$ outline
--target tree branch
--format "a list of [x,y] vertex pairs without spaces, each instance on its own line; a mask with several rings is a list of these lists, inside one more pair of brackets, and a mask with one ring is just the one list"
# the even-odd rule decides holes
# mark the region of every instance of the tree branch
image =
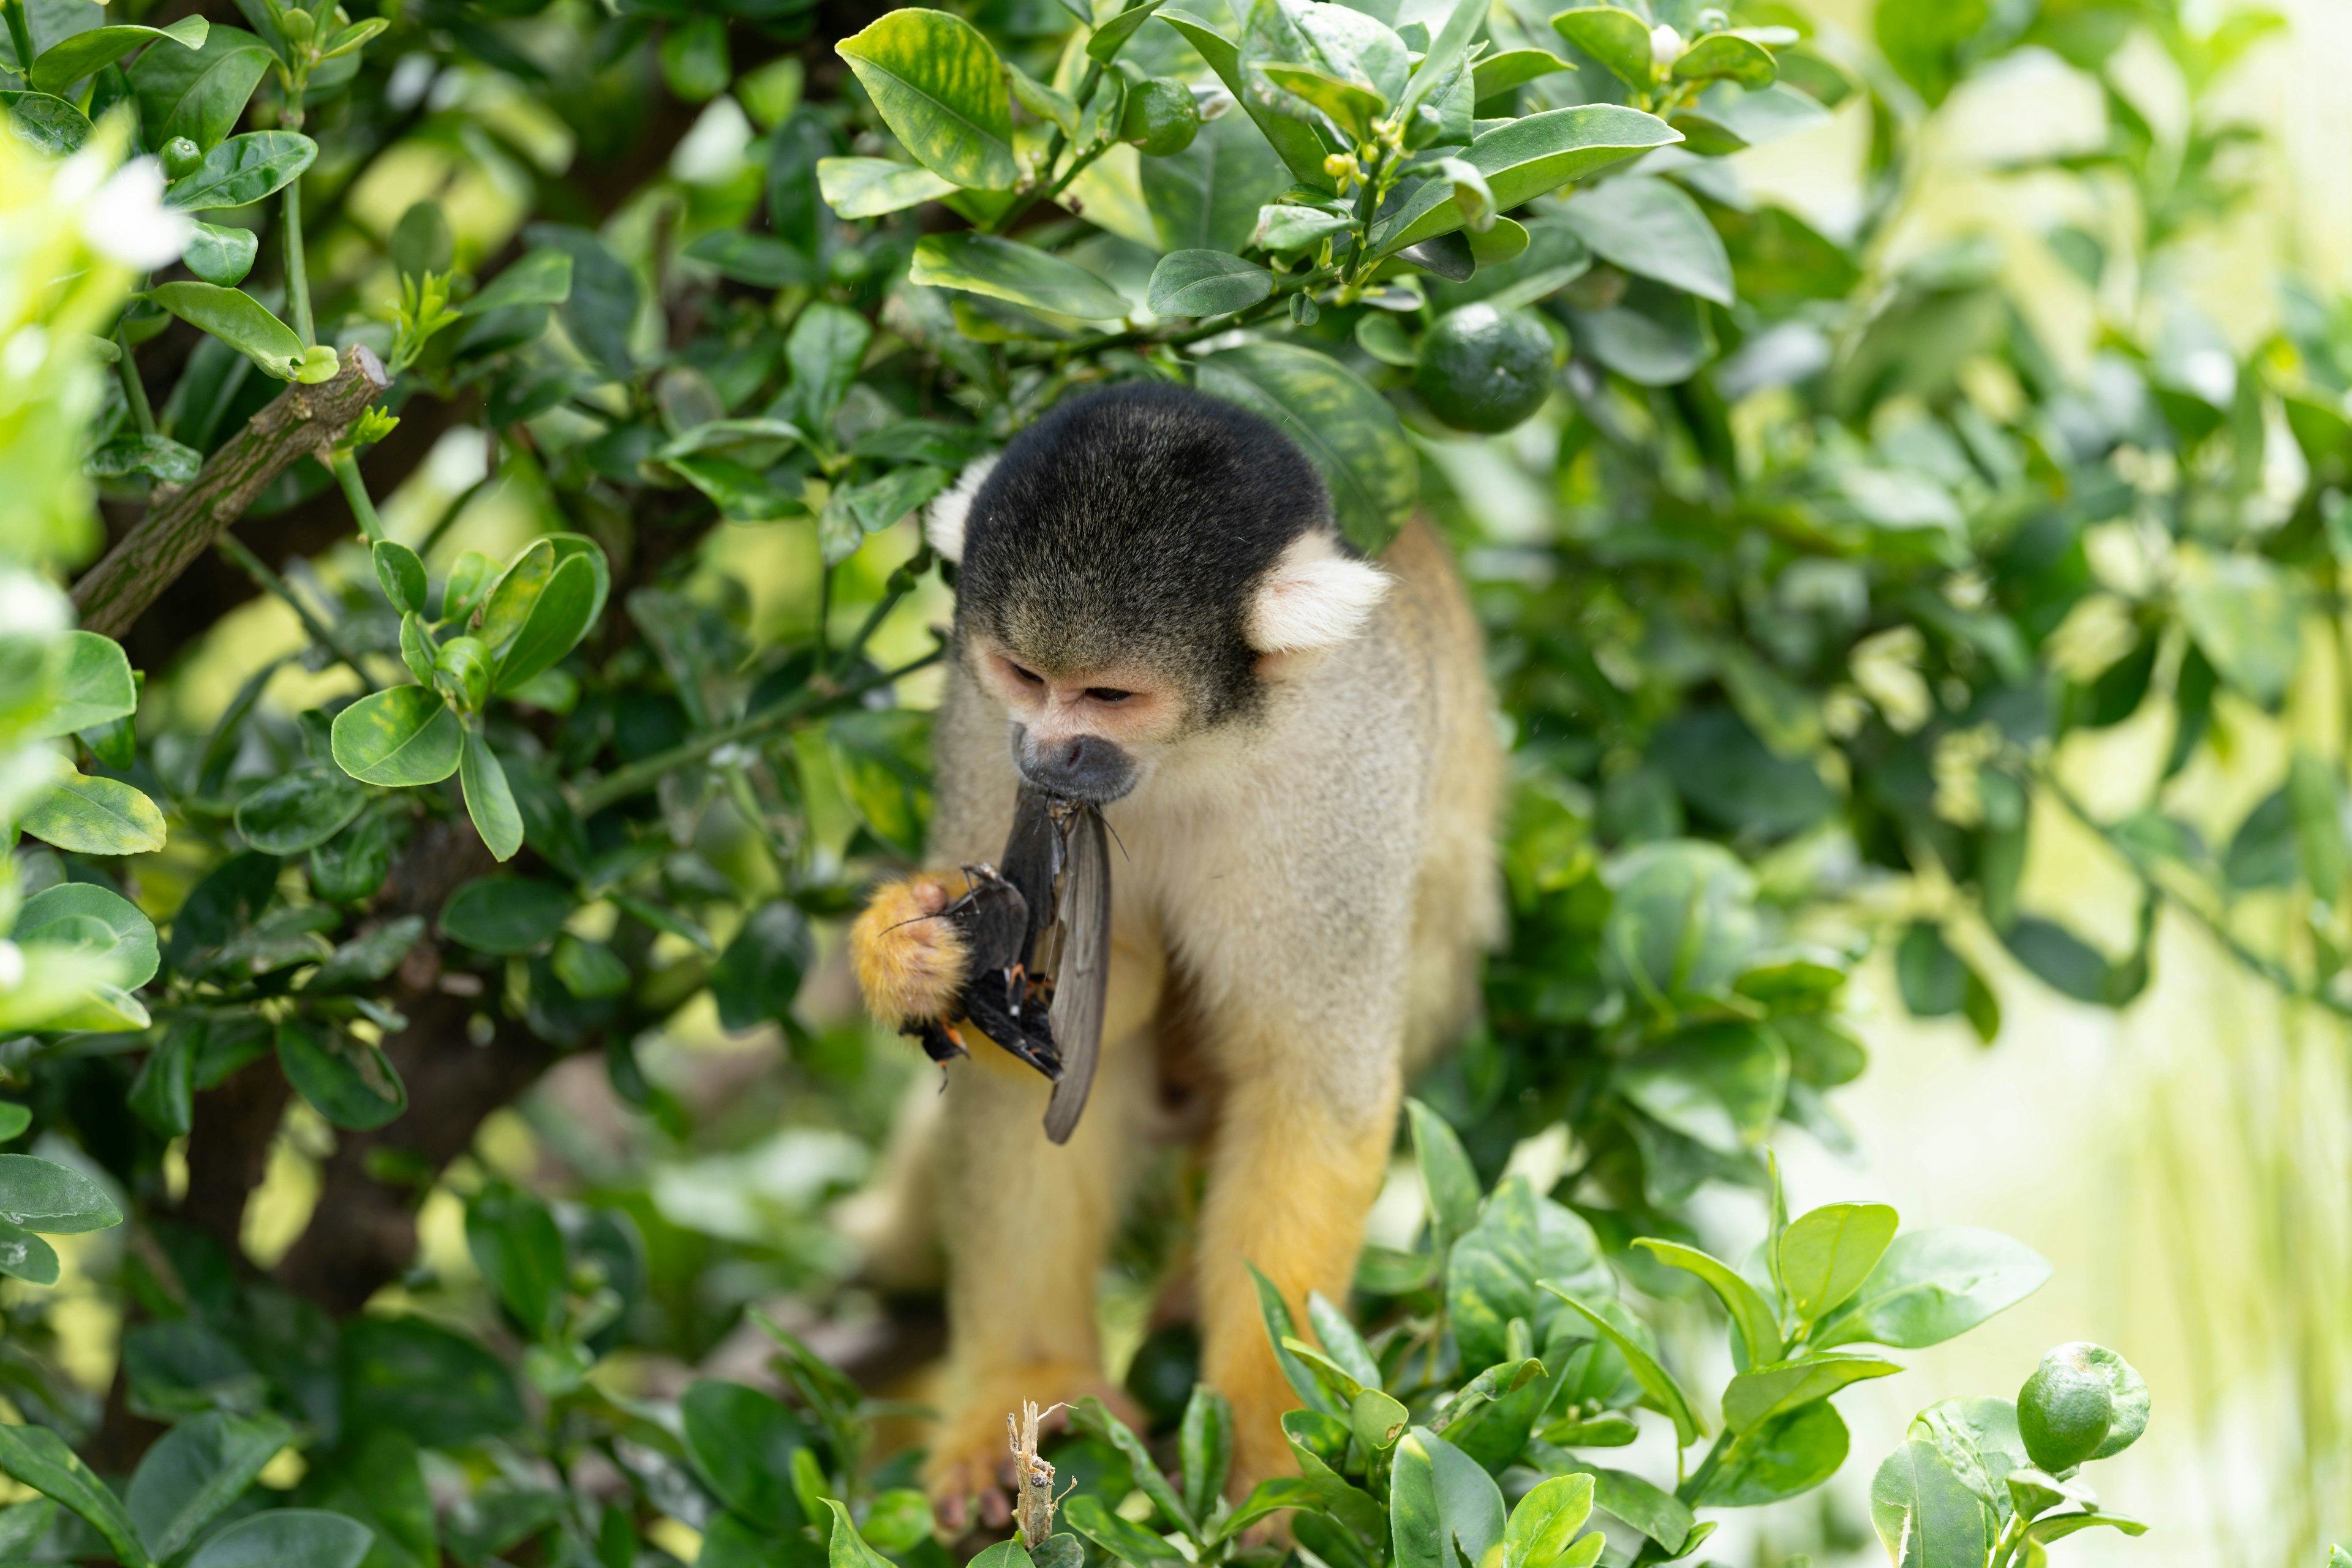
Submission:
[[317,385],[292,384],[216,451],[193,483],[159,500],[138,526],[74,585],[73,595],[83,627],[116,637],[239,517],[267,486],[304,456],[325,458],[333,444],[390,384],[383,367],[371,349],[357,344],[346,352],[343,368],[333,379]]

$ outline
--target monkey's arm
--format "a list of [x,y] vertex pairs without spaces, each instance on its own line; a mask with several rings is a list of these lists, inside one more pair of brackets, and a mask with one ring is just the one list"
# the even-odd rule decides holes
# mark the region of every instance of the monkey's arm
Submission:
[[923,872],[880,885],[849,932],[853,965],[865,1001],[877,1020],[901,1028],[911,1020],[951,1016],[968,975],[969,953],[963,936],[952,921],[938,918],[965,889],[967,879],[961,871]]

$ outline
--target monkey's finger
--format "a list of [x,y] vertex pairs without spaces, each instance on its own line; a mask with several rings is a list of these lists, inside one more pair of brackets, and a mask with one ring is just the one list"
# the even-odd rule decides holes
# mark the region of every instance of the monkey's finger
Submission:
[[989,1488],[982,1492],[980,1499],[982,1521],[984,1527],[991,1530],[1001,1530],[1009,1525],[1012,1516],[1010,1501],[1005,1492],[998,1488]]
[[934,1516],[942,1531],[951,1539],[961,1538],[968,1527],[970,1515],[969,1500],[960,1495],[937,1497],[933,1501]]

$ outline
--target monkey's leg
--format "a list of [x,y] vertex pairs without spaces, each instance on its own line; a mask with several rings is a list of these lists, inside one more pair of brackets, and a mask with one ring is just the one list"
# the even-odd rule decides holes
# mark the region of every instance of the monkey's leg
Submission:
[[1137,1154],[1149,1137],[1149,1036],[1120,1041],[1105,1051],[1093,1100],[1068,1144],[1050,1144],[1040,1125],[1051,1087],[1031,1069],[975,1039],[972,1058],[950,1073],[940,1163],[942,1235],[949,1256],[950,1395],[926,1463],[925,1482],[943,1522],[958,1531],[968,1522],[967,1504],[977,1497],[983,1522],[1002,1524],[1007,1506],[1003,1482],[1009,1458],[1003,1417],[1029,1399],[1045,1407],[1093,1394],[1119,1407],[1125,1397],[1104,1378],[1097,1327],[1097,1284]]
[[1299,1404],[1275,1359],[1248,1266],[1253,1265],[1278,1288],[1296,1322],[1305,1328],[1305,1300],[1310,1289],[1344,1305],[1360,1250],[1364,1220],[1381,1185],[1392,1142],[1399,1089],[1392,1052],[1387,1068],[1367,1062],[1370,1078],[1337,1093],[1309,1071],[1285,1072],[1279,1051],[1262,1075],[1231,1081],[1211,1150],[1208,1190],[1200,1229],[1199,1258],[1204,1376],[1232,1401],[1235,1417],[1235,1455],[1229,1491],[1238,1499],[1263,1479],[1296,1469],[1280,1428],[1280,1415]]

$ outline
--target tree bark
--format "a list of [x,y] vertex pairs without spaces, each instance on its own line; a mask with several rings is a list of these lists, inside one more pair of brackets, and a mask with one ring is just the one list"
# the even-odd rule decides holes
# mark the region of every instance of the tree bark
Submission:
[[72,592],[82,626],[112,637],[118,636],[239,517],[265,488],[303,456],[324,455],[390,383],[373,351],[357,344],[346,352],[342,371],[323,384],[290,386],[217,450],[191,484],[157,500],[142,521],[76,584]]

